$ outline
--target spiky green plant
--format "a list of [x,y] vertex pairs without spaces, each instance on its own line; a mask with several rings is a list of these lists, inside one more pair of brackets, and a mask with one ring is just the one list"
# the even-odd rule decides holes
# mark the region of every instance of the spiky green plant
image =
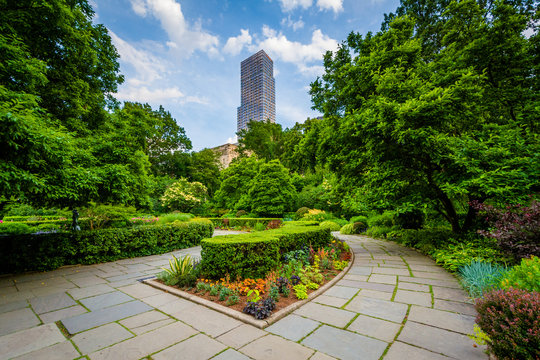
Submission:
[[169,275],[171,277],[175,278],[179,278],[188,274],[193,270],[193,258],[189,255],[182,257],[178,258],[173,255],[173,259],[169,260],[170,268],[163,268]]
[[476,260],[467,265],[460,267],[458,271],[462,279],[462,283],[472,297],[478,298],[482,296],[484,292],[498,287],[500,280],[507,271],[505,267],[485,261],[478,261]]

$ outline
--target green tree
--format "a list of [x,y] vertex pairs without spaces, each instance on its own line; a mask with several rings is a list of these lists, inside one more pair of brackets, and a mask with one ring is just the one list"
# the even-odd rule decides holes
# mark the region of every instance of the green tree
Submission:
[[[379,208],[431,205],[446,218],[456,232],[468,231],[476,212],[467,203],[474,201],[518,199],[539,189],[538,134],[530,118],[539,118],[531,109],[539,109],[538,89],[533,79],[535,70],[530,48],[538,34],[528,39],[521,35],[531,21],[530,14],[518,6],[495,1],[490,8],[473,1],[453,2],[438,19],[426,21],[426,31],[418,31],[412,16],[395,17],[380,33],[363,36],[352,33],[338,51],[325,54],[325,74],[312,84],[311,94],[315,108],[325,113],[324,128],[319,138],[319,158],[351,186],[362,189],[363,202]],[[501,51],[492,61],[487,57],[480,56],[482,52],[492,53],[490,48],[496,44]],[[434,32],[441,38],[433,42],[423,38]],[[436,23],[435,30],[431,30],[429,23]]]
[[261,159],[268,161],[275,159],[279,159],[283,151],[283,131],[281,125],[276,123],[273,123],[269,121],[250,121],[247,125],[247,129],[243,129],[238,132],[238,152],[244,156],[249,156],[250,152],[255,154]]
[[165,192],[161,198],[162,204],[164,207],[172,211],[191,212],[194,208],[203,204],[207,198],[207,191],[205,186],[198,182],[190,182],[183,177],[172,184]]
[[250,210],[251,206],[248,194],[250,188],[253,180],[257,175],[262,162],[257,160],[255,156],[245,158],[241,158],[233,160],[229,167],[221,171],[220,180],[220,188],[215,192],[214,201],[218,207],[227,209]]
[[188,176],[191,181],[198,181],[205,185],[208,190],[209,195],[212,196],[219,187],[219,179],[220,175],[219,162],[219,158],[217,153],[210,149],[203,149],[202,151],[191,153],[191,160],[188,166]]
[[286,211],[290,211],[293,205],[295,194],[295,189],[291,182],[291,178],[287,169],[277,160],[273,160],[269,162],[262,164],[257,175],[253,180],[248,194],[251,202],[251,210],[261,216],[282,216]]

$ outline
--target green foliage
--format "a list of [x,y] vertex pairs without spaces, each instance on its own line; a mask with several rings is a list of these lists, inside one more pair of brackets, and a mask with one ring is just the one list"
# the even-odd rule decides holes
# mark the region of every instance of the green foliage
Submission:
[[219,188],[220,171],[219,158],[218,154],[214,150],[208,149],[203,149],[202,151],[191,153],[191,161],[187,168],[188,177],[191,182],[198,182],[204,185],[208,192],[209,196],[212,196]]
[[399,227],[403,229],[418,229],[422,228],[425,219],[423,212],[417,209],[407,209],[409,210],[398,212],[394,217],[394,224]]
[[273,160],[260,166],[260,169],[257,175],[252,181],[248,194],[251,202],[251,210],[261,216],[281,216],[290,209],[295,195],[296,190],[292,185],[290,176],[287,169],[277,160]]
[[185,212],[189,212],[194,208],[201,205],[206,201],[207,194],[207,190],[205,186],[198,182],[188,182],[185,178],[181,178],[171,185],[165,192],[161,199],[163,206],[173,211],[175,210]]
[[366,224],[368,223],[368,219],[367,217],[362,215],[357,215],[359,216],[354,216],[350,218],[349,222],[352,223],[358,222],[362,222]]
[[302,220],[307,221],[313,221],[322,222],[328,220],[334,219],[335,217],[330,213],[325,212],[327,211],[316,209],[309,209],[307,213],[302,217]]
[[503,262],[507,260],[500,250],[492,247],[486,247],[484,243],[470,241],[468,242],[450,243],[447,245],[434,251],[432,255],[438,264],[450,271],[455,272],[459,268],[467,265],[474,261],[483,261],[497,263]]
[[159,224],[163,224],[170,223],[177,221],[181,222],[188,221],[194,218],[195,217],[191,214],[185,213],[167,213],[169,214],[164,214],[159,216],[157,223]]
[[354,225],[352,224],[347,224],[343,226],[342,226],[340,230],[340,234],[350,235],[355,234],[354,229]]
[[222,287],[219,292],[218,299],[220,301],[224,301],[231,295],[233,291],[230,289],[226,287]]
[[481,329],[487,336],[485,337],[488,342],[488,350],[494,354],[498,359],[519,359],[534,360],[540,358],[540,293],[517,289],[491,291],[476,301],[477,323]]
[[307,299],[308,297],[306,285],[300,284],[293,286],[293,290],[295,291],[295,295],[298,299],[302,300],[303,299]]
[[226,306],[231,306],[236,305],[239,301],[239,295],[236,293],[232,293],[228,298],[226,302]]
[[8,234],[12,235],[21,234],[26,234],[32,232],[33,228],[27,225],[27,224],[16,222],[3,222],[5,223],[0,223],[0,234]]
[[120,223],[124,223],[124,228],[129,222],[130,218],[136,215],[136,209],[133,207],[129,207],[118,205],[98,204],[91,202],[87,208],[80,211],[81,217],[85,218],[89,222],[90,230],[106,228],[114,220],[118,228]]
[[461,282],[470,295],[475,298],[481,297],[484,292],[497,288],[501,278],[506,273],[506,268],[499,265],[483,261],[473,261],[469,264],[458,268],[458,272],[461,278]]
[[336,260],[332,262],[332,265],[334,269],[341,271],[347,267],[348,265],[348,261],[338,261]]
[[341,228],[341,226],[337,223],[333,221],[329,220],[327,220],[320,223],[319,226],[323,228],[327,228],[331,230],[329,231],[339,231]]
[[501,287],[507,289],[511,287],[531,291],[540,292],[540,258],[533,255],[530,259],[522,259],[520,264],[513,267],[507,272],[504,275],[500,283]]
[[329,230],[308,226],[298,226],[286,225],[281,228],[267,231],[236,235],[228,235],[210,239],[206,239],[201,242],[202,249],[201,253],[203,270],[206,277],[219,279],[228,273],[232,279],[238,277],[245,278],[263,278],[268,272],[276,269],[280,263],[281,253],[311,245],[315,247],[324,247],[330,243],[331,239]]
[[195,221],[162,225],[154,225],[117,229],[107,229],[91,231],[62,232],[34,235],[28,234],[3,237],[0,243],[0,273],[18,272],[34,270],[44,271],[54,269],[64,265],[83,264],[92,264],[117,260],[123,258],[165,253],[175,250],[199,245],[202,239],[212,237],[213,227],[209,221]]
[[372,217],[368,218],[367,223],[369,227],[392,227],[394,224],[394,218],[395,214],[393,212],[387,211],[382,214],[372,216]]
[[218,296],[220,289],[221,288],[217,285],[213,285],[210,287],[209,294],[211,296]]
[[279,300],[280,295],[279,294],[279,289],[276,285],[270,287],[269,294],[268,296],[274,300],[276,302],[280,301]]
[[246,156],[248,152],[252,152],[259,158],[268,161],[279,159],[283,151],[283,133],[281,125],[277,123],[273,123],[269,121],[251,121],[247,124],[247,128],[241,130],[237,133],[239,146],[238,151],[241,155]]
[[309,211],[310,209],[307,207],[300,207],[296,212],[296,218],[299,219],[303,218]]
[[[418,249],[425,253],[430,253],[439,248],[445,247],[449,243],[450,239],[455,238],[455,234],[451,230],[443,228],[433,228],[431,229],[425,229],[417,230],[411,229],[397,230],[387,233],[388,239],[395,241],[404,245],[413,247]],[[490,247],[494,247],[493,243]]]
[[264,224],[257,222],[253,228],[254,231],[262,231],[266,230],[266,226]]
[[[373,209],[398,208],[428,208],[442,214],[455,233],[464,233],[472,229],[477,212],[470,205],[474,200],[519,201],[538,190],[540,178],[538,128],[540,83],[537,78],[538,28],[532,25],[539,16],[532,1],[502,2],[443,2],[439,1],[417,2],[403,1],[397,16],[389,16],[380,32],[364,34],[351,33],[338,49],[325,55],[323,75],[310,85],[314,108],[325,114],[316,131],[309,131],[303,137],[314,136],[316,146],[306,147],[319,162],[338,174],[341,183],[348,184],[350,194],[356,194],[358,204],[366,204]],[[532,37],[522,36],[526,29],[532,30]]]
[[371,236],[377,238],[386,238],[388,234],[389,234],[396,230],[396,227],[384,226],[372,226],[374,227],[369,227],[366,231],[366,235]]
[[306,288],[309,289],[313,290],[317,290],[320,286],[319,284],[312,282],[308,282],[310,283],[306,284]]
[[169,260],[170,268],[163,268],[163,270],[167,272],[171,277],[179,278],[188,274],[192,272],[193,268],[193,258],[189,255],[179,258],[173,255],[173,259]]
[[269,227],[271,223],[277,223],[278,226],[282,224],[282,219],[274,218],[251,218],[247,217],[239,218],[232,218],[229,217],[225,218],[208,218],[216,227],[223,228],[233,228],[237,227],[246,228],[253,228],[259,224],[264,226],[263,230]]

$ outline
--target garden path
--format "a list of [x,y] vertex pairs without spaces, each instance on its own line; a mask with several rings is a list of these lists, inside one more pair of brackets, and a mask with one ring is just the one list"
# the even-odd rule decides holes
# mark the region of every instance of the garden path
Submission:
[[152,276],[166,266],[171,255],[200,254],[200,247],[164,254],[86,266],[65,267],[54,271],[4,277],[0,279],[0,359],[142,359],[211,359],[305,359],[318,360],[338,358],[343,359],[488,359],[480,347],[473,347],[473,342],[465,335],[472,332],[475,310],[456,279],[428,258],[412,250],[393,243],[360,236],[335,235],[348,242],[355,254],[354,263],[350,270],[337,284],[309,303],[265,329],[261,330],[204,307],[142,284],[138,280]]

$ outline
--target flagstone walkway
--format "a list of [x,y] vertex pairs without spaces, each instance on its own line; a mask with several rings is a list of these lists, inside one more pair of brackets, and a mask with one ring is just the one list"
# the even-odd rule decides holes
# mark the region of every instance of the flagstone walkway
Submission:
[[[347,275],[325,293],[264,330],[258,329],[222,314],[140,283],[140,279],[151,277],[167,264],[171,254],[158,255],[87,266],[68,267],[44,273],[0,277],[0,359],[156,359],[272,360],[299,359],[322,360],[326,359],[385,360],[408,359],[488,359],[481,347],[473,347],[473,342],[465,335],[472,332],[475,311],[456,279],[425,256],[396,244],[360,236],[335,235],[351,244],[356,260]],[[175,255],[191,254],[197,256],[201,253],[199,247],[174,252]]]

